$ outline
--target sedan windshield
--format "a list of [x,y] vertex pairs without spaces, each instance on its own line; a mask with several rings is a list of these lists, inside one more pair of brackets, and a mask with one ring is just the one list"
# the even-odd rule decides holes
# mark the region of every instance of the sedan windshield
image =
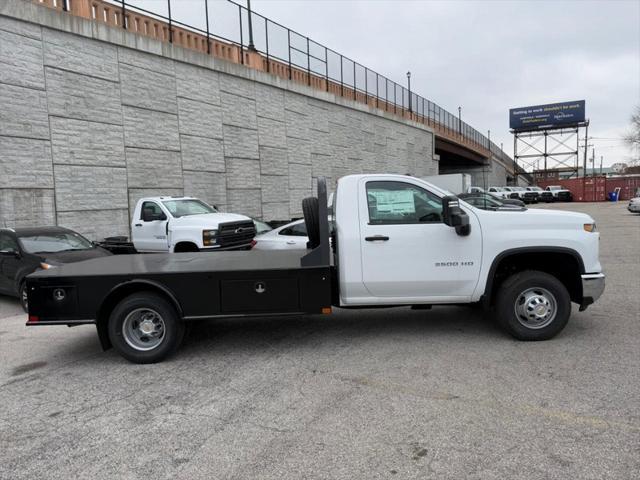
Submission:
[[184,200],[176,200],[162,201],[163,205],[167,208],[173,217],[179,218],[184,216],[213,213],[217,213],[216,209],[199,200],[193,199],[186,199]]
[[20,237],[19,240],[24,250],[29,253],[50,253],[66,251],[86,250],[94,248],[93,243],[76,233],[60,232],[58,233],[49,233],[25,236]]

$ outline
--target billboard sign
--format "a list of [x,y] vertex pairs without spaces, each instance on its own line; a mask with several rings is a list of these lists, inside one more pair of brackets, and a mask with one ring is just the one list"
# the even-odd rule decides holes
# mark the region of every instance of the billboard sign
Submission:
[[574,125],[585,121],[585,100],[566,102],[525,107],[510,109],[509,113],[510,121],[510,128],[514,130],[534,130],[546,128],[559,128],[570,125]]

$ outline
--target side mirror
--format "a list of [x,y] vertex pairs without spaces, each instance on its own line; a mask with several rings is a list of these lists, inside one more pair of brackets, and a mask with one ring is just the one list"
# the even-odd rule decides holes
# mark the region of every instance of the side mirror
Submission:
[[469,235],[471,230],[468,215],[460,207],[458,198],[454,196],[446,196],[442,198],[443,204],[443,211],[442,215],[444,224],[455,228],[457,234],[463,236]]

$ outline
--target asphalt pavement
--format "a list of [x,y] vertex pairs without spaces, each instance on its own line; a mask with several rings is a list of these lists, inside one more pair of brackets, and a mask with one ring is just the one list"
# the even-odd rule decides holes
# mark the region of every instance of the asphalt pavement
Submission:
[[113,351],[101,352],[94,327],[27,327],[17,301],[0,299],[0,479],[327,479],[427,478],[440,479],[640,479],[640,216],[627,213],[624,204],[596,204],[559,204],[537,207],[569,209],[591,213],[601,233],[601,259],[608,279],[605,295],[585,312],[578,313],[576,305],[567,328],[553,340],[534,343],[514,341],[478,312],[468,307],[434,307],[430,312],[401,309],[337,312],[330,316],[218,321],[197,324],[176,356],[158,365],[131,365]]

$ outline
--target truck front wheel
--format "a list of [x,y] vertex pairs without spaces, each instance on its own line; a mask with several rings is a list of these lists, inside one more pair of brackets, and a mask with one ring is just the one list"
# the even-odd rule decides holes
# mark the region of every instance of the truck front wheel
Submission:
[[131,362],[143,364],[160,362],[174,352],[182,341],[185,329],[184,323],[179,320],[175,310],[165,299],[155,293],[141,292],[126,297],[113,309],[108,321],[108,330],[111,343],[122,356]]
[[510,276],[501,286],[497,296],[496,305],[496,311],[500,325],[515,338],[529,341],[553,339],[567,324],[571,311],[571,303],[570,296],[566,288],[555,276],[539,271],[523,271]]

